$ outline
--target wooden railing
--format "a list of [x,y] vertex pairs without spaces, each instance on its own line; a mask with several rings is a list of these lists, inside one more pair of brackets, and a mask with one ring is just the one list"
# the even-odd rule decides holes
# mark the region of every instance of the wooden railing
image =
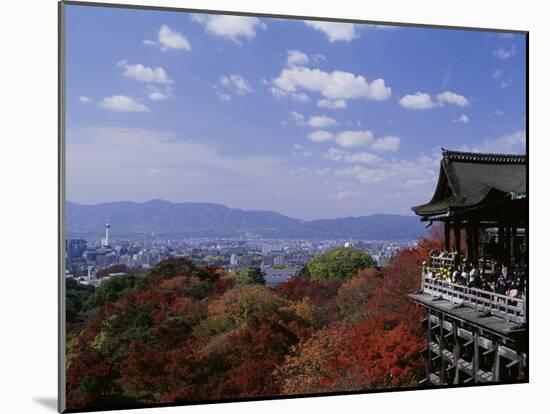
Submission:
[[521,298],[515,298],[499,294],[492,292],[456,284],[425,276],[422,276],[422,291],[435,297],[438,297],[460,305],[466,306],[475,310],[496,316],[512,322],[521,323],[525,323],[525,300]]
[[[443,268],[455,268],[457,264],[456,256],[452,254],[448,254],[441,255],[439,251],[435,251],[430,253],[430,261],[429,265],[432,270],[435,270]],[[479,258],[476,267],[481,270],[482,268],[484,274],[493,274],[495,270],[496,261],[484,258]]]

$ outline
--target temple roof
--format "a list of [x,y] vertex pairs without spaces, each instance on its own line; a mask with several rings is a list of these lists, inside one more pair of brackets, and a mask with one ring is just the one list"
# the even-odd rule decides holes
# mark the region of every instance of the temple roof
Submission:
[[442,149],[442,157],[439,178],[435,192],[430,202],[411,208],[416,214],[427,218],[475,207],[482,207],[509,198],[515,199],[526,195],[527,185],[526,155],[476,153],[452,151]]

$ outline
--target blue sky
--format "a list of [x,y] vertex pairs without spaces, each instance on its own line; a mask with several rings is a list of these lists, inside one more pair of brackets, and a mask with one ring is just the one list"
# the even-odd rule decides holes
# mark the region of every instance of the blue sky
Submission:
[[177,202],[214,202],[237,208],[269,210],[304,219],[367,215],[377,213],[411,214],[410,206],[429,201],[437,181],[441,147],[484,152],[525,153],[525,36],[517,34],[335,23],[106,8],[73,5],[67,7],[67,199],[87,204],[123,200],[146,201],[157,197]]

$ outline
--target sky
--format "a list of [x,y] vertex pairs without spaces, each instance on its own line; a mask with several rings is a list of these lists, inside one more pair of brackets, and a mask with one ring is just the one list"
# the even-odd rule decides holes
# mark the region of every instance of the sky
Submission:
[[331,218],[386,213],[411,215],[411,207],[431,200],[437,181],[442,148],[480,152],[525,153],[526,97],[526,38],[523,34],[326,22],[68,5],[66,15],[66,42],[67,200],[85,204],[127,200],[140,202],[158,198],[176,202],[210,202],[247,210],[270,210],[301,219]]

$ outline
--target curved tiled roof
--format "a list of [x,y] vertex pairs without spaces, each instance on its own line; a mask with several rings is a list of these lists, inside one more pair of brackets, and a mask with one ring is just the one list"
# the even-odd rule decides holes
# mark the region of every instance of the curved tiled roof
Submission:
[[465,162],[495,163],[518,164],[526,163],[526,155],[510,154],[484,153],[468,152],[455,151],[442,149],[442,155],[446,162],[460,161]]
[[527,164],[525,155],[505,154],[494,154],[451,151],[442,149],[442,158],[438,183],[433,196],[430,202],[412,208],[415,213],[424,217],[428,217],[462,209],[485,205],[505,196],[511,193],[525,196],[527,188]]

